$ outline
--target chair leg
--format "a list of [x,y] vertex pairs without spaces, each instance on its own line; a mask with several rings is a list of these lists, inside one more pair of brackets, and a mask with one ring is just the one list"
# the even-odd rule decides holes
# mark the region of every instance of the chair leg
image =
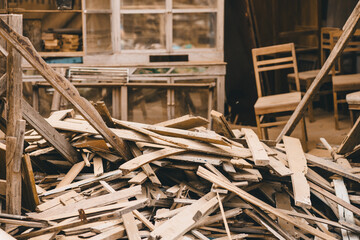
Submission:
[[263,138],[262,133],[262,129],[260,125],[261,125],[260,120],[260,115],[256,115],[256,119],[258,134],[260,139],[262,139]]
[[339,130],[339,120],[338,109],[337,94],[334,90],[333,92],[333,96],[334,108],[334,112],[335,128],[337,130]]
[[308,145],[307,147],[308,138],[307,131],[306,127],[305,116],[304,116],[301,121],[301,125],[302,139],[301,137],[302,141],[303,149],[306,153],[308,150]]
[[264,132],[264,139],[267,140],[269,139],[268,128],[266,127],[263,128]]

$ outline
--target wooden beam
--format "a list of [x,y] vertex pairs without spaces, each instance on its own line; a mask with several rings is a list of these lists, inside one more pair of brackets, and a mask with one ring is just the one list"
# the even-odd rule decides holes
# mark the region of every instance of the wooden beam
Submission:
[[349,39],[352,35],[359,19],[360,15],[360,0],[355,7],[353,11],[347,20],[343,28],[343,32],[338,40],[335,45],[326,61],[303,97],[297,107],[284,127],[279,135],[275,141],[279,143],[282,139],[284,135],[290,135],[293,131],[298,123],[301,119],[309,104],[314,96],[318,91],[323,81],[329,72],[334,63],[343,51]]
[[31,65],[60,93],[66,98],[93,127],[103,136],[105,140],[109,142],[114,149],[116,151],[125,159],[131,159],[132,156],[124,141],[112,132],[106,125],[99,114],[89,102],[85,98],[81,97],[77,89],[71,84],[69,80],[55,72],[41,57],[34,48],[28,38],[26,38],[17,33],[7,25],[4,21],[0,19],[0,35],[6,39]]
[[282,219],[291,223],[298,228],[303,230],[308,233],[310,233],[321,238],[329,240],[334,240],[337,239],[324,233],[310,226],[305,225],[296,220],[288,215],[281,212],[277,209],[264,202],[253,196],[247,192],[237,187],[233,184],[227,181],[225,181],[221,178],[200,166],[197,172],[198,175],[203,178],[236,194],[241,198],[246,201],[260,208],[261,209],[271,213]]
[[56,188],[60,188],[67,185],[71,183],[81,171],[84,167],[85,165],[85,161],[81,161],[81,162],[74,164],[72,167],[60,182],[56,187]]
[[71,145],[65,138],[63,135],[62,135],[45,120],[37,111],[33,109],[31,105],[27,103],[25,99],[23,99],[22,106],[22,111],[24,119],[52,146],[68,161],[73,164],[74,164],[80,161],[80,155]]
[[6,87],[7,83],[7,75],[6,73],[4,74],[0,77],[0,96],[1,98],[4,94],[5,96],[7,85]]
[[311,208],[310,193],[310,188],[308,184],[307,180],[305,176],[307,172],[307,163],[301,144],[300,140],[295,138],[284,136],[283,139],[285,146],[287,158],[290,169],[293,173],[291,176],[292,184],[293,188],[295,205],[300,207]]

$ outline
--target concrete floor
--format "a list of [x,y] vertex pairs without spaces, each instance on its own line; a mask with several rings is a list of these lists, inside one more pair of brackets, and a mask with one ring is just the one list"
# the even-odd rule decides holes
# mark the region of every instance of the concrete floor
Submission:
[[[312,154],[325,157],[329,156],[326,150],[318,149],[317,145],[322,143],[318,140],[322,137],[326,139],[330,144],[335,147],[341,144],[342,141],[347,134],[351,128],[350,119],[349,115],[340,115],[340,130],[336,130],[334,121],[333,112],[329,112],[319,108],[315,108],[315,122],[310,123],[308,118],[306,118],[306,125],[308,136],[308,152],[312,153]],[[277,138],[278,134],[280,133],[284,126],[278,126],[269,129],[269,138],[273,140]],[[291,136],[299,138],[301,137],[301,129],[299,124],[294,131]],[[232,128],[236,128],[241,129],[242,126],[236,125],[231,125]],[[250,127],[257,133],[257,128],[252,126]]]

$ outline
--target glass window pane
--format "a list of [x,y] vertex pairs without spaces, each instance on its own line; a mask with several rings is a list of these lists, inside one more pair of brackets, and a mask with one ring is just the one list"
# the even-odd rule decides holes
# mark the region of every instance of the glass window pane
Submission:
[[165,49],[165,14],[121,14],[121,48],[124,49]]
[[90,53],[107,52],[112,51],[111,30],[111,14],[86,14],[86,31],[87,35],[86,39],[87,43],[87,52]]
[[124,0],[120,1],[122,10],[123,9],[164,9],[165,7],[165,0]]
[[177,9],[196,8],[212,8],[216,7],[217,1],[218,0],[173,0],[173,8]]
[[181,49],[204,48],[214,48],[216,45],[216,13],[188,13],[184,14],[173,14],[173,49]]
[[85,5],[86,3],[86,9],[91,10],[97,10],[110,9],[111,5],[110,4],[110,0],[86,0]]

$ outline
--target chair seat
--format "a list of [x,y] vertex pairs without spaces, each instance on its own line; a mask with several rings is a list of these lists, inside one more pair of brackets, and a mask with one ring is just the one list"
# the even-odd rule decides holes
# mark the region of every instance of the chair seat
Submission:
[[356,90],[360,89],[360,73],[356,73],[358,74],[340,75],[333,76],[332,83],[333,81],[333,90],[336,91],[347,91]]
[[299,92],[290,92],[292,93],[287,93],[274,95],[266,96],[258,98],[254,106],[255,112],[258,115],[273,113],[280,112],[291,111],[295,109],[301,100],[301,93]]
[[360,91],[356,92],[354,92],[346,95],[346,102],[349,104],[360,104]]

